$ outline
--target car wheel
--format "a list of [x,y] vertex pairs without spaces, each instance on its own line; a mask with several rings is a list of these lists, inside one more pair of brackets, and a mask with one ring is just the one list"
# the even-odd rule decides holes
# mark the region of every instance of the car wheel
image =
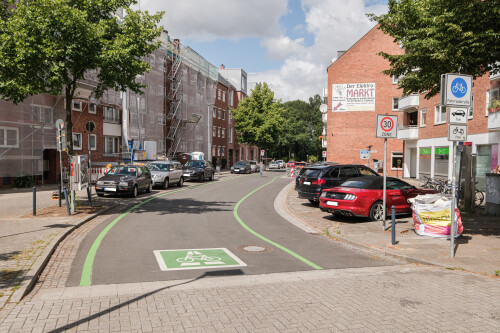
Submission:
[[[150,182],[146,190],[147,193],[151,193],[152,191],[152,183]],[[168,181],[167,182],[168,184]]]
[[138,193],[138,190],[137,185],[134,185],[131,195],[132,199],[133,198],[137,197]]
[[318,202],[316,202],[316,201],[312,199],[308,199],[308,200],[310,203],[316,205],[314,204],[318,204]]
[[204,177],[205,179],[204,174],[203,172],[200,176],[200,182],[204,182]]
[[180,177],[178,182],[177,185],[178,187],[182,187],[183,185],[183,181],[184,183],[183,177]]
[[214,173],[212,172],[209,178],[208,177],[209,181],[213,181],[214,177]]
[[163,188],[164,190],[168,189],[169,185],[169,179],[167,178],[166,177],[163,183]]
[[97,196],[100,197],[104,197],[104,193],[101,193],[97,192]]
[[373,221],[382,221],[383,219],[383,202],[381,201],[376,201],[372,206],[370,210],[369,217],[370,220]]

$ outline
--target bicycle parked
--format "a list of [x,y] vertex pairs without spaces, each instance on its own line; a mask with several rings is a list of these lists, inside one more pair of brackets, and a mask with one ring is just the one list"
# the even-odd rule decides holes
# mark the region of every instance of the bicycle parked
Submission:
[[[428,177],[424,175],[424,182],[420,183],[420,187],[427,188],[431,188],[436,190],[445,195],[452,195],[452,182],[449,180],[445,180]],[[478,182],[475,182],[475,188],[474,207],[480,207],[484,201],[484,193],[476,187]]]

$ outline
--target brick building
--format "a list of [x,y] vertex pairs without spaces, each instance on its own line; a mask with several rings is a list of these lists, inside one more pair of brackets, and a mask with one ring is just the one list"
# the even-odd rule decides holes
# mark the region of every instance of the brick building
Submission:
[[[428,100],[423,94],[414,94],[402,97],[397,85],[397,79],[384,75],[382,71],[389,68],[389,62],[376,54],[382,51],[392,54],[400,54],[405,51],[394,43],[393,38],[374,27],[347,51],[339,56],[337,60],[328,67],[328,92],[327,157],[329,161],[365,164],[367,160],[360,160],[360,150],[372,149],[370,165],[373,167],[373,160],[383,160],[383,139],[375,138],[376,114],[398,115],[398,139],[388,139],[388,174],[416,178],[425,176],[451,178],[453,168],[451,155],[452,142],[448,141],[448,110],[440,105],[440,94]],[[484,190],[485,173],[489,172],[497,165],[500,146],[500,113],[490,107],[493,100],[499,100],[500,75],[486,75],[474,80],[472,89],[473,105],[468,111],[468,140],[472,145],[472,152],[477,155],[476,171],[479,188]],[[350,96],[340,96],[348,84]],[[353,96],[357,87],[366,90],[360,94]],[[375,90],[374,98],[363,84]]]

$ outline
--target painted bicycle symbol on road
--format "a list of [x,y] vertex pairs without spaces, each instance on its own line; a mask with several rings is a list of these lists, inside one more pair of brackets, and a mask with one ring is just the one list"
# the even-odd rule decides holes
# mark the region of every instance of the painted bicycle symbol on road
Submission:
[[221,257],[212,256],[208,256],[198,251],[194,250],[195,251],[188,251],[185,257],[179,258],[176,259],[177,262],[181,263],[181,266],[188,265],[200,265],[202,262],[206,265],[216,264],[220,264],[224,262],[221,261]]
[[452,82],[451,86],[451,90],[453,95],[458,98],[461,98],[466,94],[467,90],[467,84],[464,79],[460,78],[455,78]]

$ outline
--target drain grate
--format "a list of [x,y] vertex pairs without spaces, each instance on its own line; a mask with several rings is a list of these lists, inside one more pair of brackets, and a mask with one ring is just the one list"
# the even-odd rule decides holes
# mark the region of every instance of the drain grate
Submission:
[[243,245],[237,247],[238,251],[244,252],[255,253],[264,253],[272,251],[272,249],[268,247],[257,245]]

